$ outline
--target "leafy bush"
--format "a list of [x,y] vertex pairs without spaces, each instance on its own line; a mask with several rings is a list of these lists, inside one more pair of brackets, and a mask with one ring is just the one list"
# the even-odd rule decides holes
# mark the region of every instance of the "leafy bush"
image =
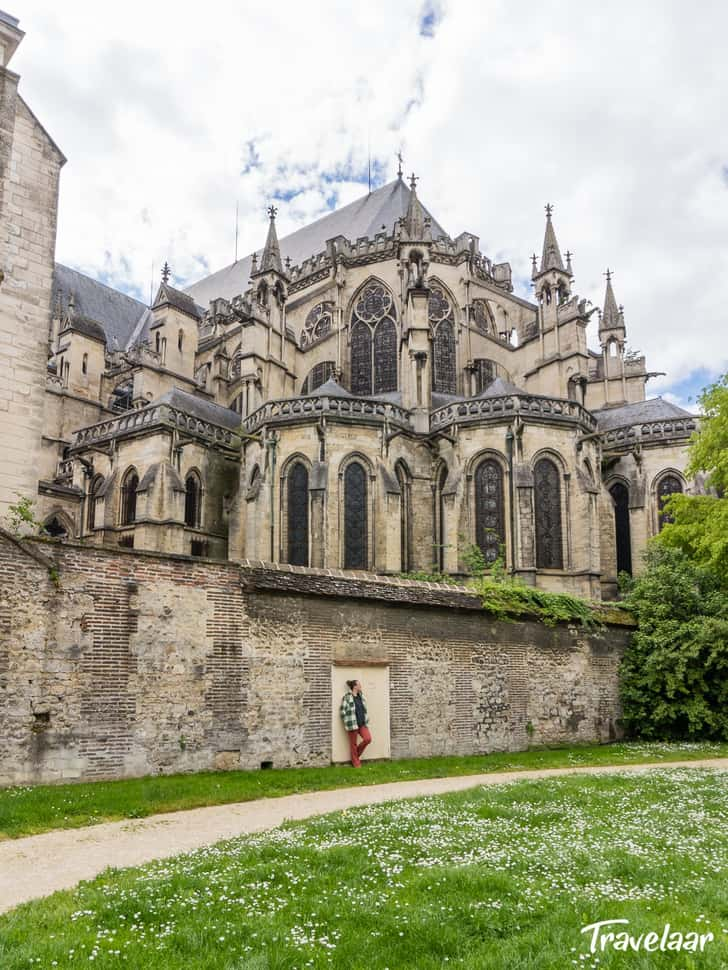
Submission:
[[651,739],[728,739],[728,590],[715,573],[694,562],[683,550],[654,542],[647,553],[645,572],[631,583],[625,602],[640,623],[621,664],[621,690],[625,728],[631,735]]
[[480,596],[483,607],[499,619],[510,620],[527,617],[535,617],[548,626],[554,626],[559,622],[577,622],[585,626],[600,625],[601,621],[589,602],[568,594],[555,593],[528,586],[517,580],[504,578],[499,580],[489,577],[478,577],[470,583]]
[[28,497],[23,496],[17,492],[18,502],[9,505],[5,518],[5,524],[8,531],[17,538],[28,533],[42,534],[44,530],[42,523],[35,518],[34,507],[34,501]]

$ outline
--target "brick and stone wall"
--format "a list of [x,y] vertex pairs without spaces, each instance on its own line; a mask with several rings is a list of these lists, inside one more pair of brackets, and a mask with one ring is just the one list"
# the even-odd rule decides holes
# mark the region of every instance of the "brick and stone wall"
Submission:
[[331,760],[332,664],[389,663],[391,749],[393,758],[522,749],[530,742],[607,740],[618,734],[617,667],[630,630],[608,625],[599,635],[563,625],[551,630],[535,622],[495,622],[465,588],[452,588],[370,575],[251,563],[238,564],[47,542],[19,543],[0,532],[0,784],[126,776],[213,768],[327,764]]

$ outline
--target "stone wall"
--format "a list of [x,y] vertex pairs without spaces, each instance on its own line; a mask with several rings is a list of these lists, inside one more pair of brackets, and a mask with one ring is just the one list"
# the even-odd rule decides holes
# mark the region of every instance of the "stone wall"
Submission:
[[0,532],[0,784],[126,776],[216,768],[328,764],[331,756],[332,707],[331,674],[334,663],[389,663],[391,752],[394,758],[523,749],[529,742],[606,741],[618,734],[617,667],[630,630],[610,625],[598,636],[565,625],[551,630],[535,622],[495,623],[468,590],[361,574],[250,563],[230,563],[45,542],[19,544]]
[[0,516],[17,500],[18,493],[34,499],[38,486],[48,344],[59,174],[64,158],[18,93],[18,76],[0,63],[0,448],[3,459],[0,469]]

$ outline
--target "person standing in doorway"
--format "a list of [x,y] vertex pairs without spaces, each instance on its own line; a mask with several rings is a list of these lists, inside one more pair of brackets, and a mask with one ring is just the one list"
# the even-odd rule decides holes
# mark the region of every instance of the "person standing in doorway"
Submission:
[[[372,739],[368,724],[368,713],[360,682],[356,680],[348,680],[347,684],[348,690],[342,699],[340,713],[349,738],[352,766],[361,767],[361,755]],[[361,736],[361,740],[357,742],[357,736]]]

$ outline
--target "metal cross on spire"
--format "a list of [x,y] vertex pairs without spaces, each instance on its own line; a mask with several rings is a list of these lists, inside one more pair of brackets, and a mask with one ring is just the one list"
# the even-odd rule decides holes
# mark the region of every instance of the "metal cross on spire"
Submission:
[[549,202],[545,207],[546,214],[549,220],[551,216],[553,211],[553,207]]
[[402,152],[400,149],[396,154],[398,161],[398,169],[397,174],[399,179],[401,180],[403,175],[403,157]]
[[413,172],[410,177],[410,187],[412,190],[416,190],[416,184],[418,180],[418,176],[417,178]]
[[606,277],[607,282],[610,282],[612,277],[613,273],[608,267],[606,271],[603,275]]
[[166,260],[163,266],[161,275],[162,277],[162,283],[167,284],[171,274],[171,270],[167,261]]
[[273,205],[268,207],[267,212],[271,220],[274,220],[278,213],[278,209]]

